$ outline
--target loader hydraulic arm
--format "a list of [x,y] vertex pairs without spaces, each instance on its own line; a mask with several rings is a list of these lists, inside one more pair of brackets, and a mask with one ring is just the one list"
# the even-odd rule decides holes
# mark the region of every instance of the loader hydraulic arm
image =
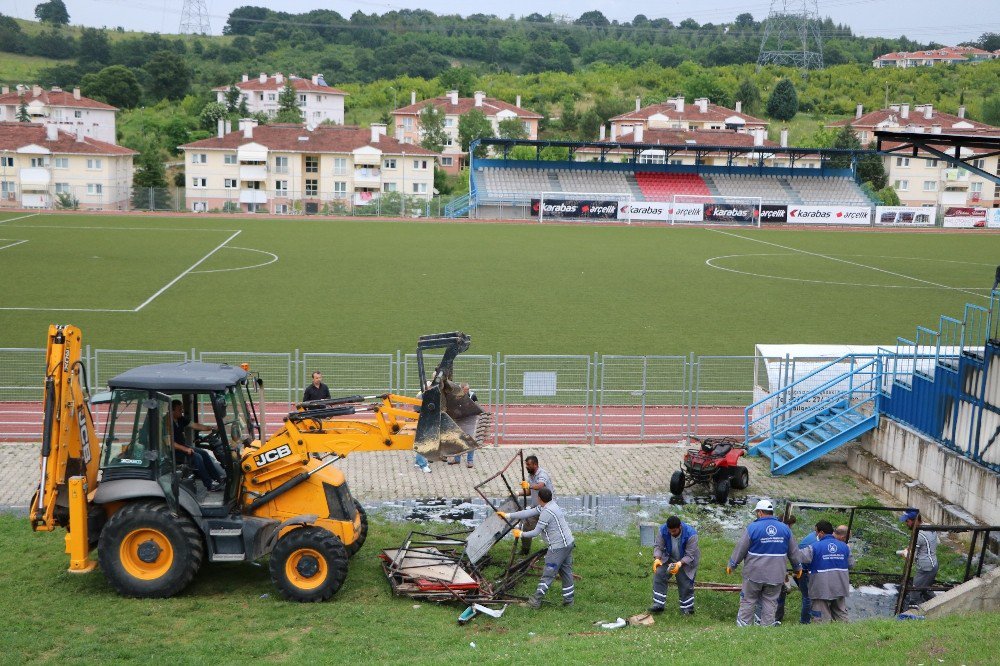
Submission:
[[32,528],[36,531],[50,531],[59,526],[66,527],[70,521],[71,477],[82,477],[84,493],[91,493],[96,489],[100,443],[97,437],[90,409],[85,367],[81,361],[82,339],[80,330],[75,327],[53,325],[49,328],[46,355],[44,394],[44,421],[40,462],[40,480],[31,504],[30,517]]

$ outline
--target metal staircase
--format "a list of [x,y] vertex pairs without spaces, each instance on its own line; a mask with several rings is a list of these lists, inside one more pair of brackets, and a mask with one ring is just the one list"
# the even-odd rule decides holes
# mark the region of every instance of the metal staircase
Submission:
[[751,455],[763,455],[769,458],[772,475],[789,474],[842,445],[877,427],[879,419],[878,401],[881,379],[882,358],[845,355],[818,368],[746,408],[744,416],[745,442]]

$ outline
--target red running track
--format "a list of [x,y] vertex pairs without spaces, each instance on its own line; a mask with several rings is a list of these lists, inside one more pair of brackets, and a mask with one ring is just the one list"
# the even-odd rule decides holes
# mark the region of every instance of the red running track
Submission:
[[[620,406],[536,405],[500,405],[494,412],[494,435],[488,442],[504,445],[583,444],[652,444],[677,442],[688,436],[743,436],[743,406]],[[0,402],[0,443],[23,442],[38,442],[41,438],[43,411],[41,402],[23,401],[19,402]],[[275,432],[292,406],[285,403],[267,404],[268,432]],[[102,431],[103,411],[95,413],[98,431]]]

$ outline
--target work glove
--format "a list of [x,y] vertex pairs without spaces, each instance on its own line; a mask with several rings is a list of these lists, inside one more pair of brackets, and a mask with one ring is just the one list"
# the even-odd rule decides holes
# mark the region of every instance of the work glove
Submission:
[[496,511],[496,515],[502,519],[506,520],[507,519],[507,515],[506,513],[501,511]]
[[514,538],[517,539],[521,537],[522,531],[522,530],[516,528],[512,530],[512,531]]
[[726,566],[726,571],[727,575],[732,575],[733,571],[733,567],[729,565]]
[[794,570],[792,576],[797,580],[801,579],[803,575],[804,571],[801,567],[798,569]]
[[524,480],[522,480],[521,484],[521,488],[524,490],[528,490],[530,489],[530,485],[528,481]]
[[662,566],[662,561],[659,559],[654,559],[654,561],[652,567],[653,572],[655,573],[660,566]]
[[670,566],[669,571],[670,574],[675,575],[679,573],[682,567],[682,562],[675,562]]

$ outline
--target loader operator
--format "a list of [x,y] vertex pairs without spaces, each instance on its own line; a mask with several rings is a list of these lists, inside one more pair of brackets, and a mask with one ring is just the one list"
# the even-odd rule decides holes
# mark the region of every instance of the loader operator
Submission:
[[534,530],[525,531],[515,528],[512,533],[515,538],[532,537],[540,535],[548,544],[544,569],[535,593],[527,602],[528,606],[535,609],[540,608],[542,599],[557,574],[561,577],[563,606],[573,605],[575,588],[572,567],[573,563],[572,552],[575,546],[574,538],[567,522],[563,511],[552,498],[552,492],[547,488],[543,488],[538,491],[538,506],[512,513],[496,512],[502,519],[513,521],[536,518]]
[[756,520],[749,525],[734,549],[726,568],[727,574],[731,574],[736,567],[745,560],[739,610],[736,621],[737,626],[745,627],[753,624],[755,607],[761,599],[761,626],[775,626],[778,599],[786,577],[785,558],[792,564],[795,579],[801,578],[802,568],[797,562],[797,550],[789,527],[774,517],[774,507],[770,500],[761,499],[755,507]]
[[[525,458],[524,465],[528,475],[527,481],[522,481],[522,487],[524,494],[530,496],[529,507],[539,507],[539,491],[544,488],[549,490],[550,494],[554,494],[554,488],[550,476],[545,470],[540,468],[536,456],[531,455]],[[526,538],[522,537],[521,554],[526,556],[530,551],[532,540],[530,536]],[[536,518],[530,518],[524,522],[524,531],[532,531],[535,526]]]
[[208,432],[214,430],[209,426],[193,422],[183,415],[182,401],[174,399],[171,404],[172,408],[173,430],[173,444],[175,451],[175,462],[182,464],[186,463],[192,465],[196,475],[211,493],[223,489],[222,478],[212,461],[208,451],[194,447],[190,447],[186,444],[184,431],[188,428],[199,431]]
[[682,615],[693,615],[695,611],[694,604],[694,581],[700,557],[697,532],[693,527],[683,522],[676,516],[670,516],[655,535],[653,555],[653,603],[648,611],[652,613],[659,613],[664,611],[669,580],[671,576],[676,576],[680,611]]

